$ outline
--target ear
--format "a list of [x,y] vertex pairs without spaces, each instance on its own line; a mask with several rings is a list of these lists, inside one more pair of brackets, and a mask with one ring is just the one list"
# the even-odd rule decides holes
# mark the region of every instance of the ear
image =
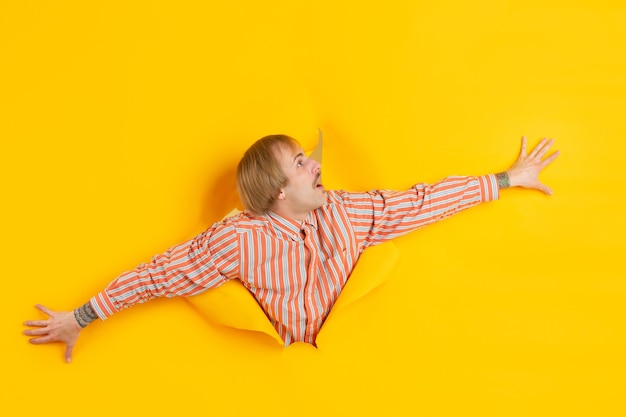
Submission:
[[286,197],[285,193],[283,189],[281,189],[279,194],[277,198],[277,200],[285,200],[286,198]]

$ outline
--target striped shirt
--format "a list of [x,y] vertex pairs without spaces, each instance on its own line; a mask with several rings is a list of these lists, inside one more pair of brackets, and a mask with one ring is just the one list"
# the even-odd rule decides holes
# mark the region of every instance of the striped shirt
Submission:
[[192,296],[211,288],[215,288],[232,279],[239,279],[254,296],[287,346],[294,342],[315,343],[316,336],[350,275],[362,251],[368,247],[407,233],[480,203],[497,199],[499,194],[495,175],[477,177],[449,177],[433,185],[418,184],[406,191],[373,191],[362,193],[327,191],[327,203],[309,214],[304,222],[283,218],[271,212],[264,215],[255,215],[246,211],[217,223],[196,237],[153,257],[152,261],[122,274],[90,300],[96,314],[103,320],[120,310],[157,297]]

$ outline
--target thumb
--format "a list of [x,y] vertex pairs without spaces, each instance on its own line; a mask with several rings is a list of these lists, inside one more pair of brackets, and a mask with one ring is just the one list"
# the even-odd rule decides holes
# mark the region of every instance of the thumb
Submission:
[[71,363],[72,359],[72,354],[74,345],[73,344],[69,344],[66,346],[65,355],[65,359],[66,363]]
[[540,188],[540,190],[546,194],[547,195],[552,195],[553,193],[553,192],[550,187],[546,186],[542,184]]

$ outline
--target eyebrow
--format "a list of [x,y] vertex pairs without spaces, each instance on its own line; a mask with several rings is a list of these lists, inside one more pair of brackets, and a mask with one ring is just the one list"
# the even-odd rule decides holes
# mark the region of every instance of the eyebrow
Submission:
[[304,153],[302,152],[298,152],[300,153],[296,154],[292,162],[292,164],[296,162],[296,161],[299,157],[303,157],[304,155]]

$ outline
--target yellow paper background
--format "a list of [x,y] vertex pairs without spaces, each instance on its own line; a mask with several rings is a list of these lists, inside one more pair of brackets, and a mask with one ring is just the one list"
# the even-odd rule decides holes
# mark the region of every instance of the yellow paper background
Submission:
[[[626,165],[626,5],[616,1],[482,1],[300,2],[243,0],[238,2],[6,1],[0,3],[0,166],[2,182],[2,289],[0,414],[5,415],[307,415],[623,415],[626,281],[624,270]],[[56,309],[69,309],[83,303],[120,272],[203,230],[238,204],[234,191],[234,165],[251,142],[265,134],[283,132],[299,138],[307,148],[315,143],[318,127],[325,132],[324,167],[326,186],[350,189],[403,188],[417,181],[431,182],[450,174],[482,174],[506,169],[514,159],[523,133],[533,145],[543,136],[554,137],[562,155],[541,177],[555,190],[553,198],[521,190],[508,190],[501,199],[395,241],[401,256],[390,281],[343,311],[336,324],[346,328],[319,350],[299,343],[284,350],[268,337],[209,325],[182,300],[157,300],[92,325],[82,333],[71,366],[62,362],[62,346],[30,346],[21,334],[23,321],[41,316],[32,306],[39,302]]]

